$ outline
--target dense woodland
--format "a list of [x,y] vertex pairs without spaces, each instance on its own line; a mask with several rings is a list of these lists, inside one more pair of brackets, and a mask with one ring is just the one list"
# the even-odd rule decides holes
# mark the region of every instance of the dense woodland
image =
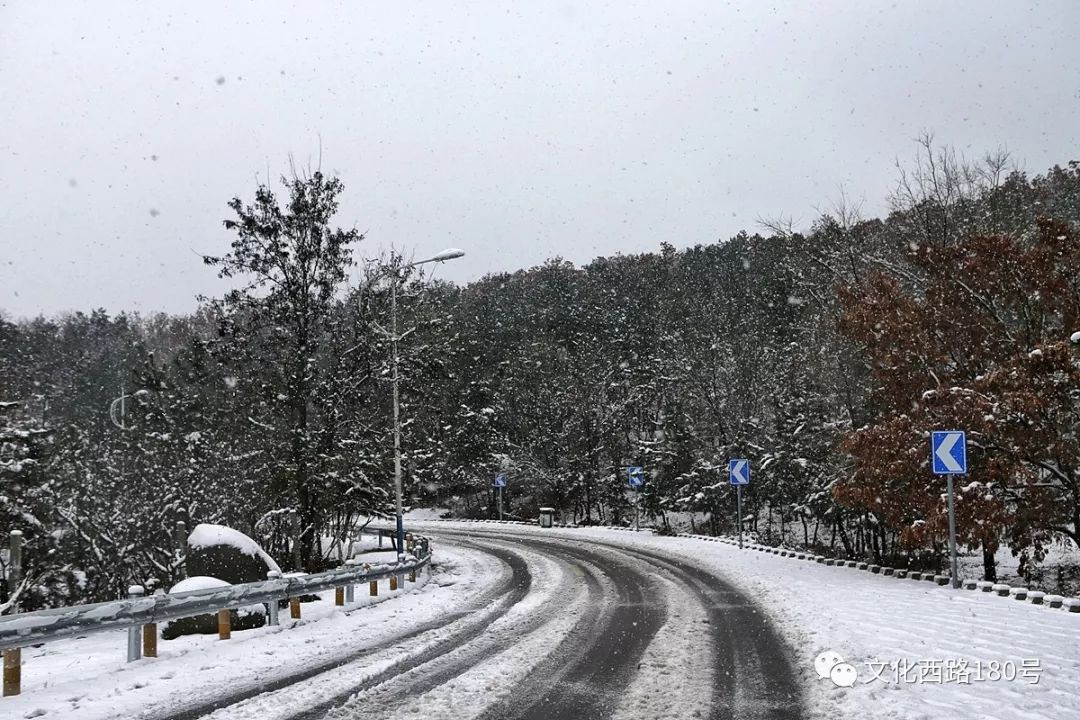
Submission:
[[[640,497],[643,512],[661,528],[691,516],[698,532],[731,532],[735,499],[727,483],[727,458],[750,457],[754,478],[743,499],[748,524],[763,540],[813,546],[824,552],[899,565],[940,563],[946,540],[944,481],[929,472],[929,430],[955,427],[969,430],[970,475],[958,481],[958,526],[963,547],[984,554],[988,578],[998,544],[1010,546],[1030,572],[1051,542],[1080,542],[1080,166],[1075,162],[1034,177],[1016,170],[1002,153],[970,161],[924,137],[917,158],[900,165],[888,217],[868,219],[847,199],[836,200],[805,233],[780,220],[763,221],[763,231],[678,250],[681,238],[659,238],[656,252],[596,259],[582,268],[560,260],[459,286],[400,270],[405,475],[409,504],[451,504],[460,514],[491,515],[491,476],[507,470],[509,512],[534,518],[537,506],[554,505],[569,523],[628,523],[634,510],[624,467],[642,464],[649,475]],[[0,530],[22,530],[27,540],[23,609],[114,597],[133,582],[170,584],[178,575],[172,534],[177,521],[225,523],[251,534],[282,560],[289,558],[289,510],[300,513],[302,562],[309,570],[324,564],[330,538],[342,538],[359,519],[393,509],[388,292],[402,257],[361,263],[365,238],[334,223],[343,181],[314,172],[228,203],[229,254],[205,260],[222,278],[222,294],[188,316],[82,313],[28,320],[0,319]]]

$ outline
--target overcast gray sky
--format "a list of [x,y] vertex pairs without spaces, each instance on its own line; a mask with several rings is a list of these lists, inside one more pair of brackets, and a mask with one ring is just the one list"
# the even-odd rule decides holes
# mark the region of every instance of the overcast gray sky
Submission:
[[340,175],[347,186],[339,222],[368,232],[367,255],[392,245],[420,255],[457,245],[469,255],[442,268],[441,276],[465,282],[488,272],[530,267],[558,254],[579,264],[597,256],[705,243],[756,228],[756,218],[783,213],[809,223],[841,186],[877,213],[894,177],[893,161],[914,154],[912,139],[924,128],[971,155],[1005,144],[1031,173],[1080,156],[1080,2],[674,2],[237,2],[0,2],[0,310],[14,317],[81,309],[188,311],[197,293],[220,294],[223,285],[196,254],[224,252],[231,238],[221,225],[230,196],[251,197],[258,179],[285,173],[290,153],[303,165],[317,161],[321,137],[323,169]]

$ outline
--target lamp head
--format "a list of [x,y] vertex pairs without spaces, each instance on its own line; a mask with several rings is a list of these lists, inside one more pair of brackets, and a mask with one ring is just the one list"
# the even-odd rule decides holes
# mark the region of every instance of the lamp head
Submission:
[[464,250],[453,248],[447,249],[440,252],[431,258],[431,261],[440,262],[459,258],[465,255]]

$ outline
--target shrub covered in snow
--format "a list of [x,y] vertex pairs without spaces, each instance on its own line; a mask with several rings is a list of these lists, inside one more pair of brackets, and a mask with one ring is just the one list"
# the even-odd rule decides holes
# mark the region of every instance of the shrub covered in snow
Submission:
[[[167,640],[174,639],[183,635],[200,634],[215,634],[218,630],[217,617],[215,613],[209,613],[169,621],[164,624],[161,633],[163,638]],[[260,627],[265,624],[265,607],[260,603],[230,610],[232,630],[242,630]],[[230,587],[230,583],[215,577],[205,576],[193,576],[179,582],[170,589],[169,594],[175,594],[204,591]]]
[[193,576],[209,576],[234,584],[265,580],[268,571],[280,571],[278,564],[252,539],[240,531],[220,525],[200,524],[194,528],[188,538],[187,572]]

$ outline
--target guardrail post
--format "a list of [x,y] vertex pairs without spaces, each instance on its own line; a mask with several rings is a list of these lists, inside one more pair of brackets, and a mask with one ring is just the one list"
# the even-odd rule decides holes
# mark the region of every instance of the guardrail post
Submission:
[[290,617],[293,619],[301,619],[301,614],[300,599],[296,597],[289,599],[290,605]]
[[[279,625],[279,608],[277,598],[268,603],[268,618],[269,625],[274,626]],[[267,580],[274,580],[281,577],[281,573],[278,571],[271,570],[267,572]]]
[[[157,651],[157,623],[146,623],[142,628],[143,656],[155,658],[158,656]],[[158,588],[154,593],[155,596],[164,595],[164,589]]]
[[[140,659],[142,655],[141,638],[141,626],[133,626],[128,628],[127,661],[132,662]],[[144,596],[145,592],[144,588],[139,585],[134,585],[129,587],[128,592],[128,597],[136,599]]]
[[415,568],[414,568],[409,571],[408,578],[409,581],[415,583],[416,581],[416,572]]
[[345,590],[343,586],[335,588],[335,606],[343,606],[345,600],[344,596],[345,594]]
[[217,611],[218,631],[220,641],[221,640],[227,640],[231,638],[231,614],[229,608],[222,608]]
[[[372,598],[378,596],[378,580],[370,580],[369,585],[369,594]],[[370,564],[364,563],[362,567],[365,574],[370,571]]]
[[3,696],[12,696],[21,694],[21,648],[14,648],[3,651]]
[[389,579],[389,591],[396,591],[398,588],[398,579],[397,575],[391,575]]
[[[21,693],[21,648],[13,648],[3,651],[3,696],[13,696]],[[8,589],[9,593],[17,592],[22,579],[22,548],[23,536],[20,530],[12,530],[9,536],[9,558]],[[12,614],[18,613],[17,601],[11,609]]]
[[[353,582],[349,581],[344,587],[344,593],[345,595],[344,600],[345,604],[350,604],[354,603],[354,591],[355,587]],[[350,558],[343,563],[348,567],[350,571],[354,570],[357,564],[355,559]]]
[[157,657],[157,623],[149,623],[142,626],[143,657],[153,658]]

